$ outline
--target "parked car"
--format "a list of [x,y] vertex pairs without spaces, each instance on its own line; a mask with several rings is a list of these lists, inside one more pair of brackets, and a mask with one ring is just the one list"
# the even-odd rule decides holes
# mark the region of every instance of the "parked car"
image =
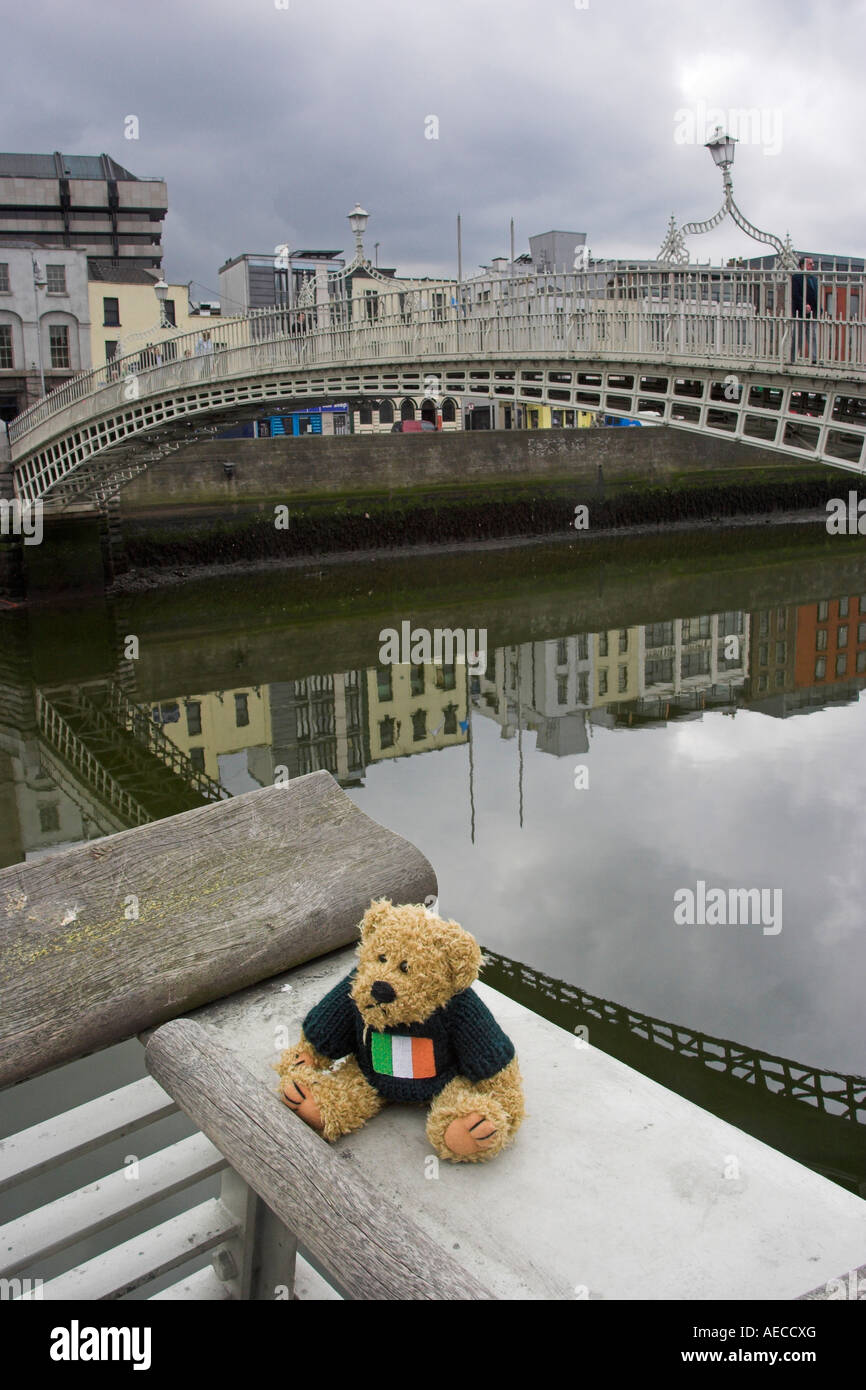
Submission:
[[433,422],[425,420],[402,420],[395,423],[391,428],[391,432],[396,433],[405,433],[435,431],[436,427]]

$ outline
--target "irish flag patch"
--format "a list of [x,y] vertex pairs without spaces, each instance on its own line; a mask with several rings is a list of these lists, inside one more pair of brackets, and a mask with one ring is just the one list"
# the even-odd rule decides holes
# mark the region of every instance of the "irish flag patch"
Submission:
[[373,1032],[371,1036],[371,1057],[373,1070],[377,1073],[401,1078],[414,1079],[433,1078],[436,1074],[433,1042],[431,1038],[400,1036]]

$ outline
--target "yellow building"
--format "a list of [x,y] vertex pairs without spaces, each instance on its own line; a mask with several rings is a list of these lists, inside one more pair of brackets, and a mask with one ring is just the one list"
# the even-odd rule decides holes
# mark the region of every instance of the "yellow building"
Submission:
[[178,334],[200,331],[220,322],[190,311],[188,285],[169,284],[164,304],[165,315],[172,327],[160,330],[160,305],[153,288],[160,278],[158,273],[102,261],[90,263],[88,288],[91,325],[91,366],[98,367],[111,360],[117,351],[132,352],[163,341]]
[[565,407],[554,407],[547,405],[525,404],[523,408],[525,417],[525,428],[530,429],[571,428],[588,428],[594,424],[594,414],[590,411]]
[[[247,687],[187,696],[152,706],[152,715],[166,736],[187,755],[198,769],[205,772],[216,781],[220,781],[219,757],[256,749],[268,750],[261,760],[265,778],[270,779],[269,758],[272,736],[268,686]],[[255,777],[255,768],[249,769]]]
[[600,631],[592,636],[593,705],[597,706],[636,699],[641,692],[640,640],[641,630],[637,627]]
[[467,741],[467,730],[460,725],[467,721],[466,666],[460,663],[449,665],[423,665],[395,664],[369,669],[367,673],[370,732],[369,740],[371,760],[377,761],[450,746]]

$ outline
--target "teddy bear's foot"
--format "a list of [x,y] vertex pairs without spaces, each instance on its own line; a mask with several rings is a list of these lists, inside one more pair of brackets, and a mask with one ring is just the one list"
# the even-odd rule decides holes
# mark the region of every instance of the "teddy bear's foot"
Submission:
[[367,1081],[354,1057],[333,1071],[323,1071],[296,1064],[281,1079],[281,1097],[288,1106],[326,1139],[332,1142],[341,1136],[358,1129],[382,1108],[385,1102]]
[[503,1070],[490,1079],[474,1084],[461,1077],[456,1078],[445,1087],[432,1103],[427,1124],[427,1136],[439,1157],[454,1162],[482,1162],[492,1158],[511,1142],[524,1116],[522,1088],[517,1062],[514,1058]]
[[281,1098],[287,1106],[311,1127],[319,1132],[325,1129],[321,1111],[313,1096],[310,1088],[303,1085],[299,1080],[289,1078],[282,1081]]

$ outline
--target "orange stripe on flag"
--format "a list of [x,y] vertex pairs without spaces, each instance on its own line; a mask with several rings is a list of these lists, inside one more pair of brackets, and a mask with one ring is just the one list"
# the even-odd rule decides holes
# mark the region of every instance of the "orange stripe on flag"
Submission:
[[418,1079],[435,1077],[436,1073],[433,1041],[429,1038],[416,1038],[412,1038],[412,1061],[413,1078]]

